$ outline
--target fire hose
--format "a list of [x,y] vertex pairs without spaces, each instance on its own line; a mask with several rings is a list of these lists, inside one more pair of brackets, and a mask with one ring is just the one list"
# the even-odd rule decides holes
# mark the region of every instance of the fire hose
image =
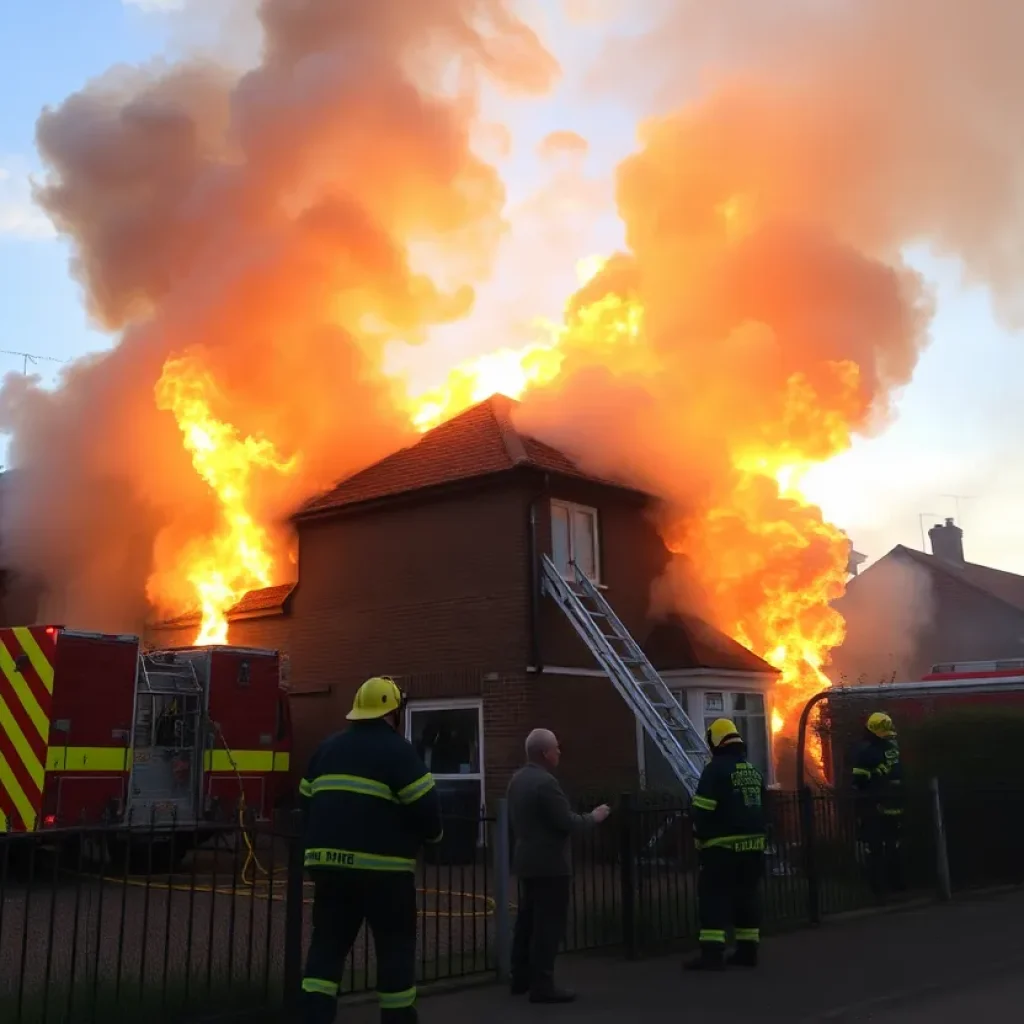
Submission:
[[[283,883],[286,870],[268,871],[259,859],[251,831],[245,821],[247,805],[243,778],[234,755],[225,738],[219,723],[213,722],[213,729],[226,755],[239,786],[238,813],[239,830],[246,848],[246,854],[240,877],[242,885],[212,885],[188,883],[160,882],[127,878],[104,878],[108,882],[171,892],[205,893],[235,897],[240,896],[278,902],[285,900],[284,893],[275,890]],[[492,896],[419,887],[419,894],[480,902],[484,904],[483,910],[443,913],[439,910],[419,909],[418,916],[427,918],[448,917],[467,919],[494,916],[495,904]],[[304,896],[303,904],[312,905],[312,896]],[[265,882],[266,890],[257,890],[261,881]],[[308,881],[304,881],[304,888],[312,884]]]

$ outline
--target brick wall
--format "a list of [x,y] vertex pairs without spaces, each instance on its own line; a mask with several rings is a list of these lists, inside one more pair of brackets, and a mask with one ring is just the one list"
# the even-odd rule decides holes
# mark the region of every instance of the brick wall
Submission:
[[301,523],[299,529],[299,585],[292,598],[293,632],[292,682],[296,690],[383,673],[421,677],[429,673],[512,671],[525,668],[528,646],[527,496],[524,488],[511,483],[427,502],[383,507],[364,514]]
[[562,756],[559,774],[566,791],[577,794],[604,793],[610,794],[637,788],[636,720],[608,678],[593,676],[541,675],[533,680],[535,698],[536,726],[552,729],[559,738]]
[[533,678],[525,674],[496,674],[483,679],[483,711],[485,767],[485,787],[488,801],[504,795],[511,776],[525,759],[524,744],[529,731],[539,724],[536,717],[535,698],[536,687]]

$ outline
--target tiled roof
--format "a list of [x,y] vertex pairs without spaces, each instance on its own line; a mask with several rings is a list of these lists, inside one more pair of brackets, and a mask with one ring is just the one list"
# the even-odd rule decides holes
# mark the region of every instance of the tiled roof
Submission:
[[544,471],[579,477],[618,487],[623,486],[582,471],[567,455],[543,442],[520,433],[512,423],[512,411],[518,403],[505,396],[496,394],[424,434],[417,442],[390,455],[371,466],[343,480],[331,489],[307,502],[296,515],[301,517],[419,490],[509,471],[522,466],[530,466]]
[[[285,603],[297,584],[287,583],[247,592],[227,613],[228,621],[257,616],[278,614],[283,612]],[[153,625],[160,628],[176,628],[197,625],[200,620],[200,612],[192,611],[158,623]]]
[[902,556],[922,565],[932,572],[940,573],[972,588],[980,590],[1020,611],[1024,611],[1024,576],[969,562],[959,564],[898,544],[887,556]]
[[676,615],[655,624],[641,648],[658,671],[678,671],[695,668],[758,673],[777,673],[776,669],[744,646],[697,617]]

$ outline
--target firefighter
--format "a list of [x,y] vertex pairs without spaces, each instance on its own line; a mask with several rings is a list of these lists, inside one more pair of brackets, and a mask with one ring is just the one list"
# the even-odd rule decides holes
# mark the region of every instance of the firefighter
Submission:
[[352,726],[326,740],[314,754],[300,787],[305,821],[305,866],[314,882],[313,931],[301,989],[305,1024],[330,1024],[335,1018],[337,996],[345,960],[365,920],[372,933],[377,959],[377,989],[381,1024],[411,1024],[416,1021],[415,955],[417,914],[416,857],[422,842],[437,843],[443,837],[439,799],[432,776],[411,745],[398,732],[405,696],[390,677],[374,677],[361,684],[347,717]]
[[867,847],[868,880],[877,898],[884,898],[887,891],[898,891],[904,888],[902,865],[901,840],[903,806],[902,797],[902,763],[894,725],[890,716],[883,712],[875,712],[866,719],[864,738],[856,752],[852,773],[854,786],[858,793],[857,809],[858,837]]
[[[712,755],[700,778],[691,806],[699,856],[699,879],[698,883],[700,955],[686,965],[690,969],[721,970],[727,963],[752,967],[757,966],[759,943],[759,892],[766,838],[764,806],[765,784],[761,772],[746,759],[746,748],[734,722],[720,718],[710,725],[706,739]],[[727,962],[725,950],[729,928],[733,928],[737,946]]]

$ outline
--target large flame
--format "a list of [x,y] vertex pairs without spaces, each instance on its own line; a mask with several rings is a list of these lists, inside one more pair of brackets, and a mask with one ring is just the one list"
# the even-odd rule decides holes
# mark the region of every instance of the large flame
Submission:
[[[816,392],[800,373],[789,379],[780,436],[758,450],[742,449],[731,453],[734,472],[732,486],[721,502],[706,510],[698,523],[680,521],[677,541],[670,526],[665,537],[671,550],[682,553],[695,547],[700,551],[699,571],[702,583],[711,593],[718,626],[780,671],[770,713],[773,734],[792,729],[805,700],[831,684],[823,671],[830,651],[842,643],[845,623],[830,605],[844,591],[849,543],[841,530],[827,522],[799,488],[809,468],[847,447],[848,422],[839,410],[827,411],[823,419],[815,408]],[[567,309],[565,326],[544,325],[550,341],[481,356],[454,367],[443,384],[413,403],[412,420],[423,431],[497,391],[515,399],[556,379],[571,351],[593,357],[599,348],[614,349],[614,365],[656,372],[656,360],[649,350],[634,344],[642,333],[643,311],[637,302],[607,294],[593,302]],[[834,369],[841,386],[853,397],[857,387],[857,366],[846,362]],[[585,285],[604,267],[604,261],[593,257],[580,263],[580,285]],[[741,205],[733,201],[722,210],[730,234],[735,231]],[[826,555],[807,564],[801,554],[816,543]],[[733,590],[753,575],[761,581],[757,592]],[[811,735],[808,748],[814,760],[821,760],[817,740]],[[815,431],[800,429],[811,414],[815,417]]]
[[195,643],[201,645],[226,643],[228,630],[227,613],[249,590],[271,586],[274,561],[267,531],[257,520],[251,507],[253,469],[262,468],[286,474],[295,470],[296,458],[282,460],[270,440],[248,436],[242,438],[233,426],[217,418],[210,409],[217,397],[215,381],[196,355],[167,359],[155,390],[157,407],[173,413],[196,471],[211,489],[219,506],[219,528],[207,536],[195,538],[179,569],[192,588],[202,619]]

